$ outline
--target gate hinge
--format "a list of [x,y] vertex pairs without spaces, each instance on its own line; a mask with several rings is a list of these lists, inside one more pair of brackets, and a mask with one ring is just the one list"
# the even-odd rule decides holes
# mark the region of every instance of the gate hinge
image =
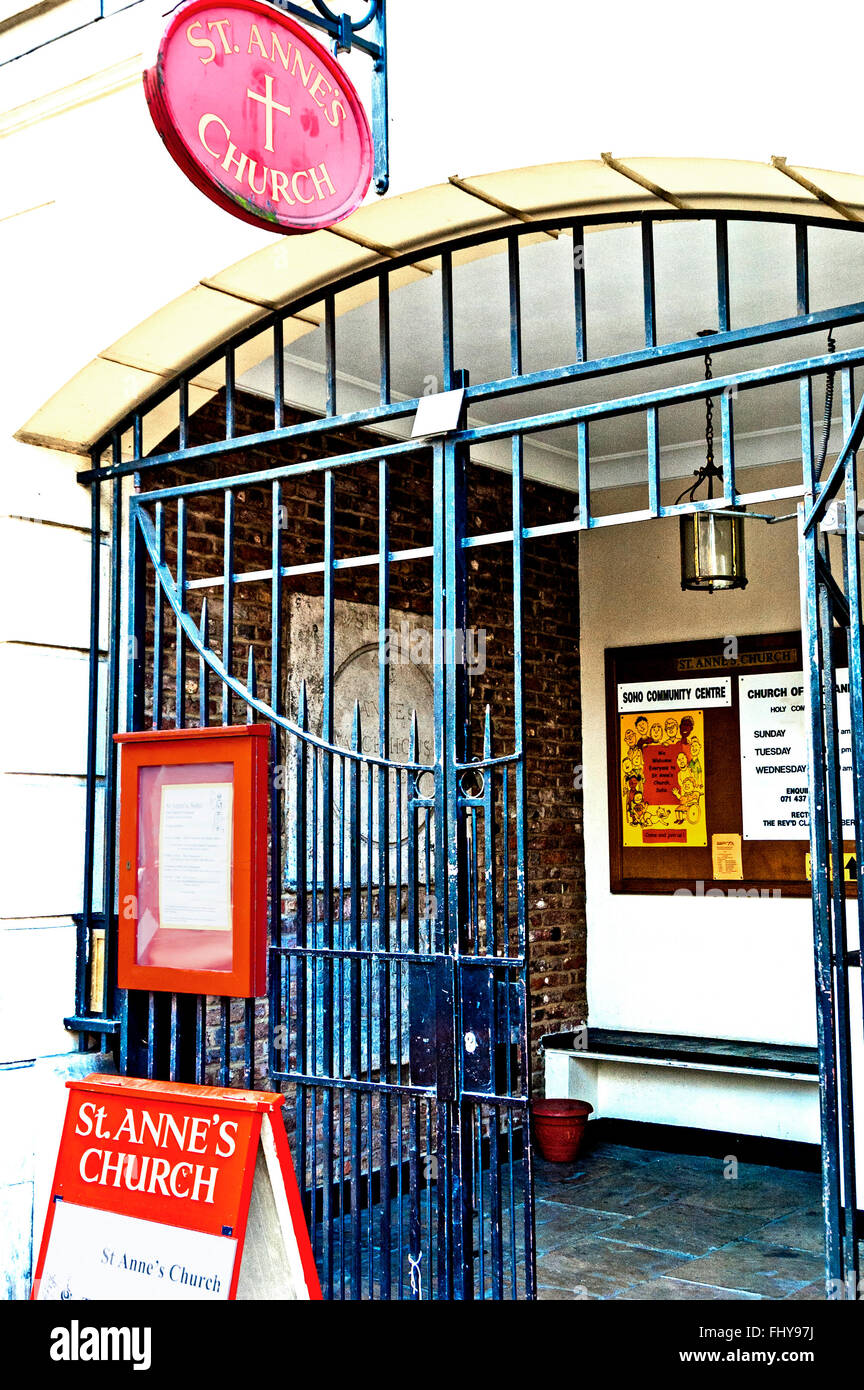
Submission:
[[[847,506],[844,500],[834,500],[826,505],[824,514],[819,524],[823,534],[845,534],[847,529]],[[857,532],[864,535],[864,517],[861,506],[858,506]]]
[[829,503],[826,507],[820,526],[821,531],[826,534],[844,534],[846,530],[846,507],[845,502],[836,500]]

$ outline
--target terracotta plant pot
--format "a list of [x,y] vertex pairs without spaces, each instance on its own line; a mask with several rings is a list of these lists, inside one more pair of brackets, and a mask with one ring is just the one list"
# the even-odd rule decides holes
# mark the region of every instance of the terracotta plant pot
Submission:
[[572,1162],[579,1152],[588,1118],[594,1108],[587,1102],[570,1099],[540,1099],[532,1102],[535,1141],[541,1155],[545,1160],[555,1162]]

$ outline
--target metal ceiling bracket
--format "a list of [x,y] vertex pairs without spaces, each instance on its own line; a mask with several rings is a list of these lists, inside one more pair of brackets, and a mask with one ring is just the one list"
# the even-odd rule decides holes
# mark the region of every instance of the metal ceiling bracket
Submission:
[[[322,0],[311,0],[318,14],[290,0],[271,0],[274,5],[310,26],[324,31],[332,42],[334,55],[358,49],[371,58],[373,64],[371,122],[374,150],[374,182],[376,193],[382,196],[389,189],[388,71],[386,25],[386,0],[371,0],[364,16],[355,22],[347,13],[337,14]],[[363,31],[369,29],[369,38]]]
[[658,198],[668,203],[679,210],[689,210],[688,205],[676,196],[613,157],[610,152],[602,152],[601,157],[602,161],[616,172],[636,183]]
[[[450,184],[474,198],[485,203],[499,211],[527,225],[534,223],[536,219],[531,215],[497,198],[476,186],[469,181],[456,175],[451,175],[448,180]],[[554,230],[549,230],[542,233],[550,238],[557,240],[559,234]]]
[[787,165],[785,156],[771,156],[771,163],[780,172],[803,188],[816,198],[830,207],[846,220],[861,223],[864,218],[844,204],[834,198],[824,190],[801,174]]

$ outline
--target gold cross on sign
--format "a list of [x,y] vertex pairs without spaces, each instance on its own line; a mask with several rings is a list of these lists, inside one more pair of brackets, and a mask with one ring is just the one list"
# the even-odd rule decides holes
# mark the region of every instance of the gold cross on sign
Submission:
[[272,153],[274,149],[273,140],[273,110],[278,110],[287,115],[291,115],[291,108],[280,104],[273,99],[273,78],[271,74],[266,74],[264,78],[266,92],[262,95],[247,88],[247,97],[264,105],[266,114],[265,133],[265,150]]

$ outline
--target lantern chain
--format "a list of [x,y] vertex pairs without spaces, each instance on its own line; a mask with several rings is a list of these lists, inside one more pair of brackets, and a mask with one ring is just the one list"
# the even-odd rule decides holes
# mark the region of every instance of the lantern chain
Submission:
[[[706,468],[711,469],[714,465],[714,457],[713,442],[714,438],[713,421],[713,400],[710,395],[706,399],[706,429],[705,433],[706,443]],[[712,361],[710,353],[705,353],[705,380],[711,380],[713,376],[712,369]]]
[[[679,505],[686,498],[692,502],[701,483],[707,480],[709,499],[714,497],[714,479],[722,477],[722,473],[717,467],[714,460],[713,400],[709,394],[705,400],[706,412],[705,437],[706,449],[705,463],[693,472],[694,482],[689,488],[685,488],[676,500],[675,505]],[[713,380],[712,359],[710,352],[706,352],[704,357],[705,365],[705,381]],[[713,330],[700,330],[699,337],[706,337],[717,332]]]

